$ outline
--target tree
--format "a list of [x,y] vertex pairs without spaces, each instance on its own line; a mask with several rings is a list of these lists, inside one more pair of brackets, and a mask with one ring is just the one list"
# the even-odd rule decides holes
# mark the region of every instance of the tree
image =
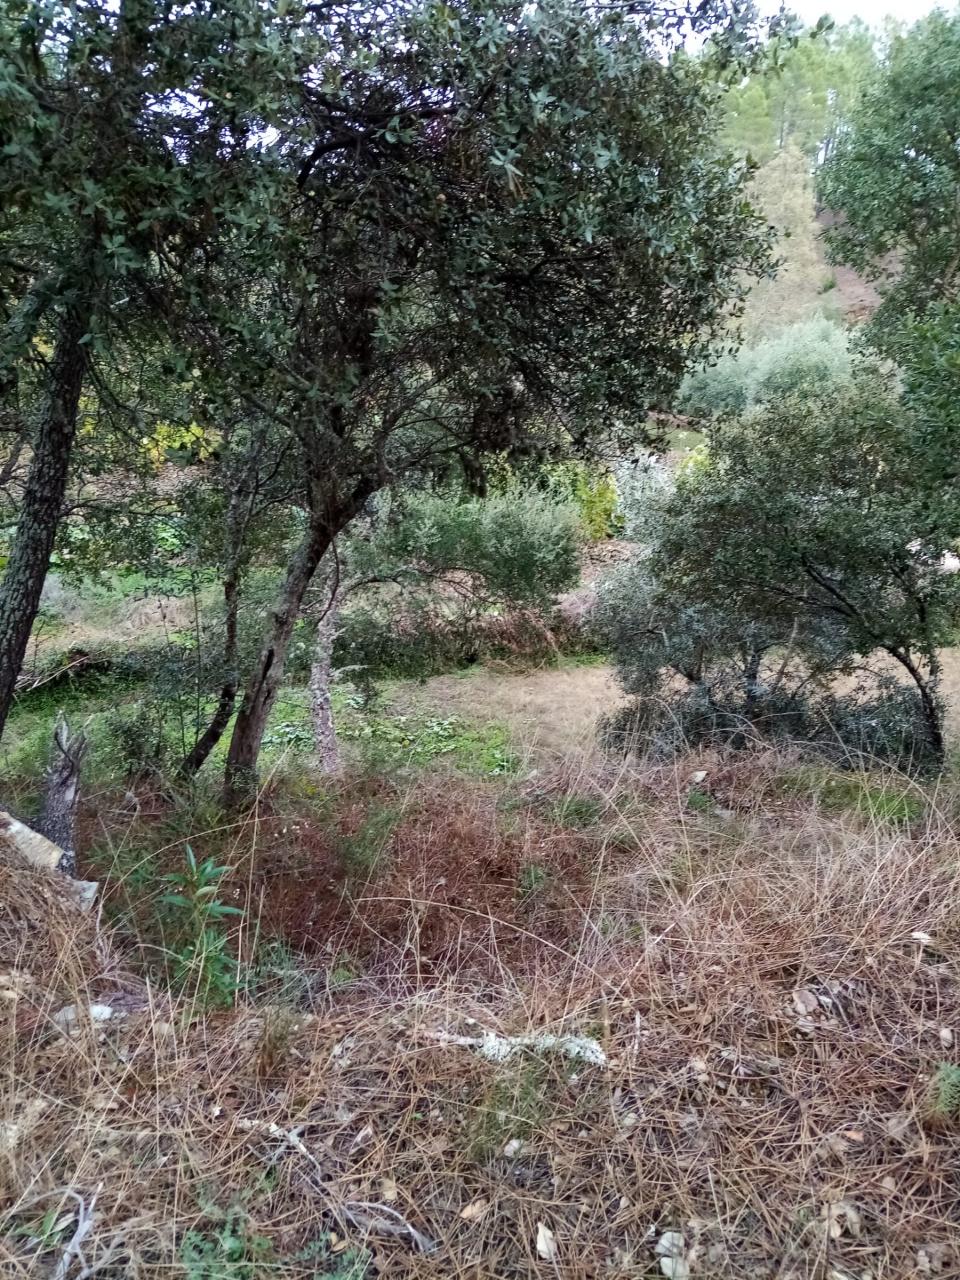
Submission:
[[556,594],[574,583],[579,575],[580,526],[574,510],[535,493],[525,493],[516,488],[485,499],[466,499],[454,493],[411,493],[380,504],[370,518],[360,521],[327,553],[327,570],[318,586],[317,625],[310,683],[312,717],[317,756],[323,772],[336,773],[340,765],[331,698],[334,646],[340,631],[343,611],[353,599],[376,597],[376,607],[417,620],[425,609],[441,616],[448,627],[467,629],[485,614],[525,609],[548,613]]
[[842,216],[826,235],[832,256],[885,285],[885,299],[872,325],[876,342],[908,312],[920,313],[934,301],[956,299],[960,268],[960,15],[935,12],[892,40],[875,81],[852,111],[848,131],[841,137],[819,176],[820,199]]
[[688,375],[681,386],[677,402],[683,412],[698,416],[737,414],[760,405],[774,405],[784,396],[794,394],[816,395],[832,387],[848,386],[852,381],[855,367],[849,334],[839,326],[821,318],[795,324],[754,346],[744,346],[734,354],[728,354]]
[[[641,571],[652,586],[619,624],[621,660],[628,686],[648,684],[656,670],[671,664],[712,703],[710,672],[730,672],[729,654],[738,654],[740,690],[732,705],[742,720],[769,713],[771,693],[782,693],[791,663],[798,662],[794,690],[813,682],[825,692],[835,675],[852,674],[885,654],[887,665],[874,674],[883,687],[891,670],[906,678],[923,755],[942,764],[944,750],[938,650],[952,636],[960,603],[958,575],[944,570],[951,543],[950,523],[939,519],[938,483],[923,463],[927,440],[875,362],[864,362],[850,386],[782,398],[712,430],[708,452],[680,476],[674,493],[655,509],[657,534]],[[650,618],[666,612],[673,622],[656,624],[665,639],[653,657],[642,649]],[[870,717],[862,713],[854,726],[860,734]],[[898,715],[905,704],[902,686],[895,700]]]
[[768,58],[729,95],[726,106],[725,136],[731,146],[765,164],[789,146],[799,151],[811,167],[831,155],[876,65],[875,39],[866,24],[858,19],[840,27],[823,20],[793,41],[779,39],[771,44]]
[[662,53],[672,31],[561,0],[533,10],[515,0],[497,0],[481,10],[405,2],[330,29],[330,54],[315,67],[281,144],[288,186],[284,228],[267,242],[257,233],[235,246],[207,356],[232,367],[240,394],[290,432],[300,452],[306,525],[271,612],[260,658],[247,676],[227,759],[231,790],[248,787],[304,594],[324,554],[373,493],[411,474],[462,475],[480,489],[487,460],[507,456],[559,457],[596,447],[616,432],[637,438],[649,406],[665,401],[683,372],[727,318],[725,305],[743,295],[744,273],[764,271],[764,237],[743,192],[747,169],[716,153],[715,64]]
[[108,399],[117,349],[132,332],[152,327],[162,341],[182,308],[203,295],[217,244],[233,226],[268,216],[271,172],[258,139],[282,112],[279,107],[312,57],[312,45],[303,39],[303,21],[270,14],[255,1],[177,3],[172,0],[83,0],[76,4],[4,0],[0,13],[0,144],[0,425],[13,441],[2,471],[8,484],[22,459],[27,459],[0,595],[0,731],[6,718],[60,521],[85,387]]
[[808,158],[791,142],[756,172],[751,189],[751,199],[775,232],[774,252],[778,265],[777,274],[753,283],[739,328],[745,342],[755,344],[771,337],[780,329],[827,314],[831,308],[831,300],[825,294],[826,274],[820,240],[821,230],[816,220],[812,172]]

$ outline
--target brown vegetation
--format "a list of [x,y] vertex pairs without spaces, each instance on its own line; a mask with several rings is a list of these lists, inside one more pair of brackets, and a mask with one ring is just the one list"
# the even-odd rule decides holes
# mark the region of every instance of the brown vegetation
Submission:
[[[249,1255],[264,1264],[244,1274],[329,1275],[358,1249],[371,1274],[431,1276],[623,1275],[900,1277],[957,1273],[953,1224],[960,1209],[960,1128],[933,1082],[960,1029],[956,963],[960,941],[960,885],[952,799],[929,804],[926,817],[890,823],[829,802],[827,782],[782,758],[761,755],[734,765],[695,759],[666,770],[538,776],[510,790],[444,776],[386,795],[382,785],[346,784],[321,825],[295,831],[297,804],[266,798],[251,866],[239,865],[232,884],[260,911],[260,925],[312,943],[306,921],[319,907],[356,967],[335,982],[334,958],[315,946],[302,962],[306,993],[298,1003],[243,1000],[234,1012],[202,1016],[186,1003],[131,1012],[99,1024],[82,1011],[105,994],[101,953],[107,934],[71,929],[56,913],[0,932],[4,1001],[2,1118],[5,1275],[50,1274],[97,1192],[82,1258],[108,1275],[184,1274],[185,1240],[216,1241],[227,1209]],[[592,1037],[604,1050],[605,1067],[553,1050],[526,1050],[494,1063],[476,1045],[485,1030],[505,1036],[544,1032]],[[399,814],[375,866],[344,879],[344,838],[357,837],[372,807],[390,802]],[[19,1230],[58,1205],[68,1225],[46,1253]],[[164,816],[154,816],[128,837],[159,844]],[[553,874],[521,880],[531,858]],[[18,887],[6,886],[14,915],[25,912]],[[71,1003],[82,1012],[66,1025],[54,1012]]]

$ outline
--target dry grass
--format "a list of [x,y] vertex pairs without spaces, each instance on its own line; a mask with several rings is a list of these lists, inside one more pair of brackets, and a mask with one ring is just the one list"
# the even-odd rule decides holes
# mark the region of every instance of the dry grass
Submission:
[[[150,990],[120,1019],[62,1030],[55,1011],[131,991],[105,931],[38,908],[49,889],[21,873],[6,872],[0,950],[4,1020],[0,1048],[0,1268],[5,1276],[89,1275],[246,1280],[257,1275],[561,1276],[872,1277],[960,1274],[954,1224],[960,1214],[960,1128],[932,1107],[931,1081],[960,1031],[956,962],[960,948],[960,852],[943,796],[923,820],[897,826],[833,812],[783,782],[790,761],[766,755],[723,767],[699,760],[656,772],[538,776],[518,797],[518,825],[548,841],[554,800],[575,796],[584,822],[563,846],[590,860],[590,874],[552,887],[570,902],[560,935],[504,902],[443,902],[445,918],[482,919],[483,966],[454,949],[445,968],[418,964],[431,895],[429,875],[413,882],[403,904],[404,942],[371,951],[365,976],[338,994],[319,981],[308,1006],[251,1006],[207,1016]],[[476,1037],[480,1030],[593,1035],[608,1057],[605,1069],[542,1050],[497,1063],[436,1033]],[[401,865],[410,868],[457,835],[420,796],[421,841],[408,823]],[[401,899],[397,870],[354,889],[352,916],[373,923],[385,898]],[[690,810],[690,773],[697,765],[709,769],[700,790],[716,807]],[[670,1230],[683,1258],[661,1266],[654,1246]],[[467,802],[463,792],[446,783],[451,813]],[[82,1225],[90,1228],[72,1255],[67,1246]],[[529,945],[511,949],[506,938],[520,932]],[[480,825],[487,801],[470,801]]]

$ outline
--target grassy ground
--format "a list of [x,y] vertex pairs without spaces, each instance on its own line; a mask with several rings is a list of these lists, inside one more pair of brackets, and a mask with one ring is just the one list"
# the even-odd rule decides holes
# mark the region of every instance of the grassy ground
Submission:
[[[655,770],[567,761],[561,769],[478,777],[444,760],[322,787],[296,771],[279,774],[240,823],[143,793],[136,811],[102,797],[85,833],[85,870],[105,877],[107,926],[52,908],[46,880],[1,866],[0,1255],[4,1276],[101,1275],[246,1280],[261,1276],[520,1276],[897,1277],[958,1272],[954,1224],[960,1207],[960,1067],[955,1066],[960,905],[954,790],[927,793],[896,778],[835,776],[783,756],[761,755],[726,763],[698,758]],[[187,837],[200,863],[208,854],[232,869],[215,878],[213,899],[241,910],[207,924],[227,940],[227,971],[240,987],[220,1008],[203,974],[182,907],[164,917],[159,875],[182,872]],[[114,1010],[108,1022],[90,1019],[92,1005]]]
[[[955,1224],[960,1214],[960,875],[960,784],[952,773],[928,787],[882,772],[836,773],[790,753],[702,754],[654,768],[599,755],[594,724],[620,697],[606,666],[571,662],[523,674],[486,670],[387,685],[372,712],[342,689],[338,708],[349,768],[333,783],[313,771],[303,691],[289,689],[271,722],[261,794],[245,814],[224,815],[212,780],[187,793],[157,774],[131,785],[106,747],[92,761],[80,817],[80,873],[101,881],[101,914],[81,917],[62,904],[55,880],[23,870],[0,846],[0,1274],[18,1277],[255,1280],[268,1275],[360,1280],[376,1277],[672,1277],[869,1280],[960,1274]],[[51,714],[65,691],[51,688],[14,719],[16,798],[33,794]],[[77,690],[73,714],[93,712],[99,735],[126,694],[110,677]],[[960,708],[960,661],[948,654],[948,695]]]

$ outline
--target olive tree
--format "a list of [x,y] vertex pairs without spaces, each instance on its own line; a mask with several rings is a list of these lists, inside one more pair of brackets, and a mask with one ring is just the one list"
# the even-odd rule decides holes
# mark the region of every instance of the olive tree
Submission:
[[[851,384],[812,394],[787,396],[713,429],[706,454],[679,476],[675,491],[650,510],[656,521],[645,555],[633,572],[640,575],[640,590],[621,590],[606,610],[627,689],[646,694],[663,689],[662,672],[671,668],[693,687],[705,708],[735,714],[743,723],[792,724],[797,736],[817,733],[813,723],[837,711],[860,741],[870,741],[867,720],[893,710],[911,721],[900,736],[914,754],[939,763],[944,756],[939,650],[952,637],[960,604],[960,576],[951,571],[952,530],[923,457],[929,444],[924,431],[898,398],[897,388],[875,362],[863,362]],[[799,693],[829,695],[836,676],[863,674],[872,667],[874,684],[885,697],[858,717],[855,703],[825,702],[814,716],[796,700]],[[723,685],[722,699],[711,687]]]

